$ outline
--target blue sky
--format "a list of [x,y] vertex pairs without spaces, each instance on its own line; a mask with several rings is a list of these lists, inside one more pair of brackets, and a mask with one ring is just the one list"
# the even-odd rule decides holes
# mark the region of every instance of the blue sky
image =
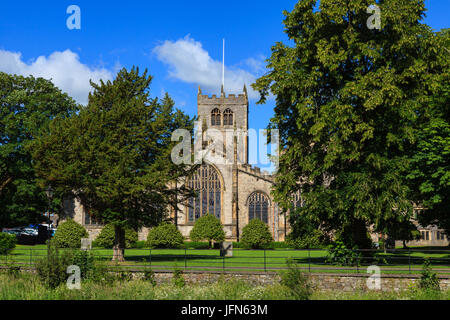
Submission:
[[[174,99],[178,107],[192,116],[196,114],[196,100],[197,88],[200,83],[204,93],[214,94],[219,92],[220,76],[220,65],[222,58],[222,38],[226,38],[226,91],[234,93],[240,91],[245,81],[248,87],[253,80],[264,73],[264,59],[270,56],[270,48],[277,41],[283,41],[287,39],[282,29],[283,10],[291,11],[296,1],[291,0],[201,1],[93,1],[75,0],[59,1],[2,1],[0,5],[0,71],[35,75],[53,78],[59,87],[68,92],[80,102],[85,102],[89,88],[88,79],[112,78],[118,68],[136,65],[143,69],[147,67],[154,78],[151,88],[152,95],[161,96],[166,90]],[[436,30],[449,27],[450,0],[426,0],[428,10],[425,22]],[[256,93],[251,93],[249,126],[258,129],[266,127],[273,113],[274,101],[270,101],[264,106],[256,106]],[[67,6],[77,4],[81,10],[81,30],[69,30],[66,26]],[[215,70],[208,74],[207,70]]]

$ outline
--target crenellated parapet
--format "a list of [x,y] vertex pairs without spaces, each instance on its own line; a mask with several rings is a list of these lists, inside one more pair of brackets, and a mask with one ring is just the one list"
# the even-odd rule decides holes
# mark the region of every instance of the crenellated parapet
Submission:
[[239,164],[238,166],[238,170],[252,175],[262,179],[269,180],[270,182],[274,182],[274,176],[268,172],[266,171],[260,171],[262,170],[258,167],[249,165],[250,164]]
[[247,91],[244,85],[244,93],[236,95],[237,94],[230,94],[226,95],[222,87],[222,93],[220,96],[214,95],[211,96],[202,94],[201,88],[199,88],[198,95],[198,104],[201,105],[248,105],[248,96]]

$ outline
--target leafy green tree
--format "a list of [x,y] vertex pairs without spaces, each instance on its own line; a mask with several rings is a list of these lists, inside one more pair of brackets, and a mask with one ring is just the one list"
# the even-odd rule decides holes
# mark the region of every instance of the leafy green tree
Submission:
[[395,248],[395,240],[402,240],[404,249],[408,248],[406,242],[420,239],[420,233],[417,228],[416,224],[411,221],[411,220],[406,222],[401,219],[397,221],[396,216],[390,219],[384,220],[380,224],[378,229],[385,235],[382,241],[384,251],[390,247]]
[[450,52],[450,29],[444,29],[437,33],[437,39],[440,43],[437,47],[441,60],[445,67],[439,75],[438,88],[430,105],[430,119],[424,122],[417,135],[417,142],[415,146],[411,151],[411,168],[408,177],[412,191],[412,199],[425,208],[418,217],[420,223],[424,226],[434,224],[446,230],[446,234],[450,234],[450,218],[448,212],[450,205],[450,121],[450,59],[448,59]]
[[430,117],[422,125],[417,134],[417,142],[410,153],[411,161],[410,173],[407,177],[412,191],[412,199],[425,208],[418,217],[420,223],[424,226],[434,224],[446,230],[446,234],[450,234],[450,218],[448,212],[450,205],[450,126],[449,122],[450,116],[450,59],[448,59],[450,52],[450,29],[445,29],[437,33],[437,39],[439,42],[437,49],[444,67],[442,72],[438,75],[438,85],[436,94],[434,94],[429,110]]
[[81,248],[81,238],[87,238],[89,235],[87,231],[83,226],[71,219],[65,221],[59,225],[52,240],[58,248]]
[[62,252],[59,251],[58,247],[51,243],[49,250],[45,256],[37,260],[35,265],[37,274],[42,283],[51,288],[56,288],[61,285],[67,282],[68,275],[67,274],[67,268],[72,265],[74,261],[74,250],[62,250]]
[[162,224],[154,228],[150,231],[148,235],[147,242],[150,248],[177,248],[181,247],[184,243],[184,239],[182,234],[174,224],[170,223],[162,223]]
[[431,263],[429,259],[427,259],[429,258],[425,259],[421,274],[421,277],[418,282],[418,288],[422,289],[423,290],[440,291],[440,281],[438,275],[434,272],[432,270]]
[[294,209],[289,216],[289,220],[291,227],[291,233],[288,234],[286,240],[290,247],[297,248],[316,248],[320,247],[329,243],[331,239],[320,230],[320,222],[310,220],[311,216],[308,216],[300,214]]
[[179,186],[176,190],[177,195],[184,195],[181,178],[189,175],[189,169],[182,165],[178,166],[171,161],[171,152],[176,143],[171,141],[172,132],[180,127],[192,131],[193,124],[191,119],[179,110],[174,110],[174,102],[167,94],[162,100],[150,97],[149,87],[152,79],[145,71],[141,76],[137,67],[130,70],[123,69],[118,73],[114,81],[91,83],[93,90],[89,96],[88,105],[77,114],[69,119],[55,118],[46,132],[34,143],[32,148],[36,171],[39,175],[41,184],[51,183],[61,194],[77,196],[93,217],[105,224],[113,224],[115,229],[114,260],[124,261],[125,229],[130,228],[137,230],[143,226],[151,227],[160,223],[167,214],[167,209],[173,199],[175,192],[170,186],[172,182],[178,181]]
[[190,239],[193,241],[203,241],[205,240],[209,242],[209,247],[212,247],[212,241],[220,242],[225,240],[225,233],[222,226],[221,222],[218,218],[211,214],[206,214],[198,219],[195,223],[193,228],[190,233]]
[[417,229],[416,225],[410,221],[409,223],[398,223],[394,222],[394,225],[390,227],[388,233],[387,232],[388,237],[390,237],[396,240],[401,240],[403,243],[403,248],[407,248],[406,242],[409,241],[416,240],[420,240],[420,233]]
[[241,242],[244,248],[259,249],[267,247],[273,240],[272,236],[269,229],[268,225],[262,221],[258,219],[252,219],[243,229],[241,238]]
[[12,234],[2,233],[0,233],[0,255],[8,254],[11,251],[15,248],[17,241],[16,236]]
[[412,215],[412,205],[409,196],[410,189],[405,182],[410,160],[409,151],[414,147],[416,131],[429,116],[429,106],[438,84],[442,70],[439,44],[430,28],[421,22],[425,13],[424,0],[408,1],[386,0],[378,4],[381,10],[381,29],[369,29],[367,9],[374,2],[367,0],[321,0],[300,0],[291,12],[285,12],[285,31],[292,45],[277,42],[272,48],[272,55],[268,62],[268,73],[257,80],[253,87],[261,93],[260,103],[264,103],[271,92],[276,98],[275,114],[268,129],[279,129],[281,142],[279,168],[274,195],[277,202],[287,210],[290,205],[291,195],[301,189],[305,206],[299,210],[302,215],[310,215],[322,223],[325,232],[338,231],[348,247],[368,248],[372,246],[367,234],[368,226],[374,226],[377,232],[383,225],[382,221],[394,218],[407,224]]
[[450,203],[449,199],[450,191],[450,127],[449,122],[438,118],[430,121],[419,134],[416,152],[412,155],[412,170],[408,176],[411,180],[415,192],[413,198],[426,209],[418,216],[420,223],[424,226],[435,224],[446,230],[446,234],[450,234],[450,217],[449,213]]
[[[73,114],[78,108],[75,102],[68,95],[63,93],[49,81],[41,78],[25,77],[0,72],[0,230],[4,227],[12,227],[41,222],[44,218],[41,214],[48,209],[48,201],[42,188],[37,187],[35,173],[32,163],[32,159],[27,147],[48,124],[55,116],[67,117]],[[54,209],[58,208],[58,199],[55,197]]]
[[[108,224],[102,228],[101,232],[95,240],[95,245],[105,248],[113,248],[114,244],[115,236],[115,229],[113,224]],[[134,230],[130,228],[125,228],[125,248],[131,248],[135,246],[138,240],[138,233]]]
[[329,245],[327,255],[326,262],[339,265],[346,265],[348,266],[353,265],[357,265],[361,262],[361,258],[364,253],[370,255],[370,252],[364,252],[358,251],[358,248],[356,246],[352,248],[347,247],[341,240],[337,240]]
[[300,267],[291,259],[287,259],[287,270],[280,272],[280,284],[288,289],[289,295],[296,300],[309,300],[313,293],[313,285],[310,278],[302,272]]

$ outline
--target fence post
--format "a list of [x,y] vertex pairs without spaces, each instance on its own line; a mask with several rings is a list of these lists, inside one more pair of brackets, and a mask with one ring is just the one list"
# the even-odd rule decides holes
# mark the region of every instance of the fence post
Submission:
[[360,253],[357,249],[357,263],[356,261],[357,265],[357,272],[359,275],[359,262],[360,258],[359,253]]
[[310,274],[311,272],[311,264],[310,249],[308,245],[308,270]]
[[409,253],[409,260],[408,258],[409,262],[409,274],[411,274],[411,250],[410,247],[408,251]]
[[264,249],[264,272],[267,272],[266,265],[266,249]]

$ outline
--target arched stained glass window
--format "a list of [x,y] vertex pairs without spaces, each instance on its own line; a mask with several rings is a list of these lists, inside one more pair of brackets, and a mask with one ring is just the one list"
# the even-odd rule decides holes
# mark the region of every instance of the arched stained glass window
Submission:
[[101,225],[100,221],[93,217],[90,213],[86,212],[84,214],[84,225],[88,225],[86,226],[93,225]]
[[259,219],[266,223],[268,223],[269,204],[269,200],[268,196],[263,193],[259,192],[254,192],[256,193],[251,194],[248,200],[249,212],[249,221],[253,219]]
[[223,119],[223,125],[233,125],[233,113],[230,109],[226,109],[224,112]]
[[202,216],[206,215],[208,213],[215,215],[219,220],[221,217],[221,185],[218,173],[215,168],[209,165],[202,165],[197,171],[189,180],[188,187],[198,192],[197,197],[188,199],[188,221],[193,222]]
[[211,112],[211,125],[214,126],[220,126],[221,124],[221,113],[219,109],[217,108]]

